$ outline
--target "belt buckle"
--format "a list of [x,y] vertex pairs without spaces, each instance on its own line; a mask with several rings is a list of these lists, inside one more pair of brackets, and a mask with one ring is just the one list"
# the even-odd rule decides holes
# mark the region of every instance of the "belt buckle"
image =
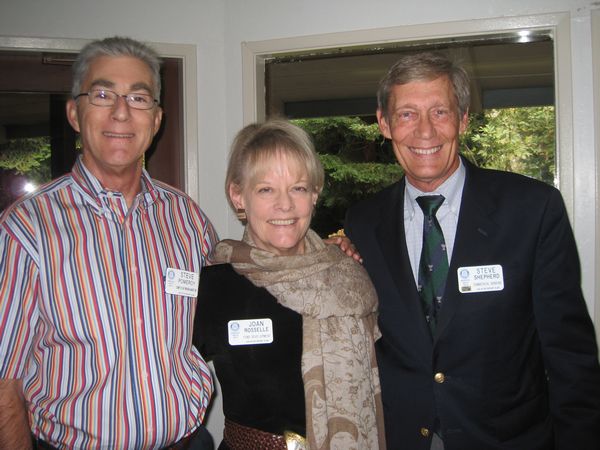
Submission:
[[306,442],[305,438],[298,434],[294,432],[290,431],[284,431],[284,437],[286,445],[287,450],[306,450]]

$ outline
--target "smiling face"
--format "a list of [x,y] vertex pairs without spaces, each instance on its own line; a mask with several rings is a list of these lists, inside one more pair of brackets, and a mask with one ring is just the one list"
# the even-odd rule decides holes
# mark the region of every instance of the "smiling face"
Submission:
[[241,187],[234,185],[229,185],[229,195],[233,204],[237,208],[242,208],[246,210],[248,232],[257,247],[278,255],[294,255],[304,253],[304,238],[309,228],[313,211],[318,195],[310,184],[308,175],[298,162],[288,157],[282,152],[278,152],[273,156],[261,163],[261,169],[252,180],[248,181],[247,185]]
[[431,192],[443,183],[459,166],[459,135],[466,130],[468,119],[467,112],[460,118],[451,82],[446,75],[429,81],[415,81],[393,87],[390,94],[389,113],[387,117],[380,111],[376,112],[381,132],[386,138],[391,139],[396,158],[403,168],[409,182],[422,191]]
[[[156,106],[148,110],[132,109],[123,98],[119,97],[115,105],[108,107],[92,105],[86,95],[76,100],[70,100],[67,104],[67,116],[70,123],[81,135],[83,163],[101,182],[117,175],[130,174],[135,177],[141,172],[143,154],[149,147],[160,126],[162,115],[161,107]],[[82,92],[87,92],[93,88],[105,88],[120,94],[139,93],[152,94],[153,79],[151,70],[144,62],[137,58],[125,56],[114,57],[110,56],[102,56],[93,60],[82,84]]]

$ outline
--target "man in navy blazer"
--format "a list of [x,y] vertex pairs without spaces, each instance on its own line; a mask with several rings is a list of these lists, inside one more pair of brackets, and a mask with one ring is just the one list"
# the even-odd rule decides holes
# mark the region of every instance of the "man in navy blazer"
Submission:
[[[516,174],[478,168],[459,155],[459,135],[467,128],[469,100],[469,81],[466,71],[436,52],[404,56],[390,70],[379,86],[377,116],[382,135],[391,140],[395,155],[405,172],[404,179],[348,210],[345,231],[358,248],[379,295],[381,339],[376,343],[385,412],[387,446],[391,450],[477,450],[500,449],[529,450],[600,450],[600,371],[594,329],[580,289],[580,269],[576,246],[561,194],[553,186]],[[423,214],[415,198],[435,194],[445,198],[436,215],[444,235],[449,268],[444,292],[437,304],[434,332],[428,325],[419,294],[418,269],[423,239]]]

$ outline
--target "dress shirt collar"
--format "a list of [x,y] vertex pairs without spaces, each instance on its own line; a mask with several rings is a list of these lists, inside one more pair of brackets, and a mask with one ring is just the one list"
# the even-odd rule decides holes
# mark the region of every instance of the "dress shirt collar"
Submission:
[[461,158],[460,163],[457,169],[445,182],[432,192],[424,192],[414,187],[406,178],[405,201],[405,219],[413,220],[416,211],[421,211],[416,201],[417,197],[425,195],[443,195],[445,200],[441,207],[452,213],[456,216],[458,216],[461,201],[461,197],[466,175],[466,170]]
[[[103,209],[103,199],[109,198],[114,195],[122,195],[107,189],[102,186],[100,182],[85,166],[80,155],[73,166],[71,174],[74,181],[81,191],[85,199],[100,211]],[[148,209],[158,196],[158,192],[153,181],[146,170],[143,168],[141,179],[141,191],[137,196],[144,208]]]

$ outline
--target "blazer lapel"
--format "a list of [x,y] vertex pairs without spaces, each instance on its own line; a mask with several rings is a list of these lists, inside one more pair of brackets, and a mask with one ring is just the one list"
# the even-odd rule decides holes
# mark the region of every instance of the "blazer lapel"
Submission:
[[394,284],[399,297],[393,300],[401,302],[412,324],[417,324],[420,333],[431,336],[422,308],[420,299],[414,279],[407,248],[404,230],[404,198],[405,182],[404,177],[395,187],[388,198],[389,201],[382,204],[381,221],[375,231],[379,247],[385,261],[384,265],[389,272],[389,276]]
[[377,241],[390,273],[398,291],[405,291],[407,283],[402,279],[406,271],[407,263],[410,270],[410,265],[404,238],[403,202],[404,194],[404,180],[401,180],[391,192],[390,201],[382,204],[381,213],[381,221],[376,228]]

